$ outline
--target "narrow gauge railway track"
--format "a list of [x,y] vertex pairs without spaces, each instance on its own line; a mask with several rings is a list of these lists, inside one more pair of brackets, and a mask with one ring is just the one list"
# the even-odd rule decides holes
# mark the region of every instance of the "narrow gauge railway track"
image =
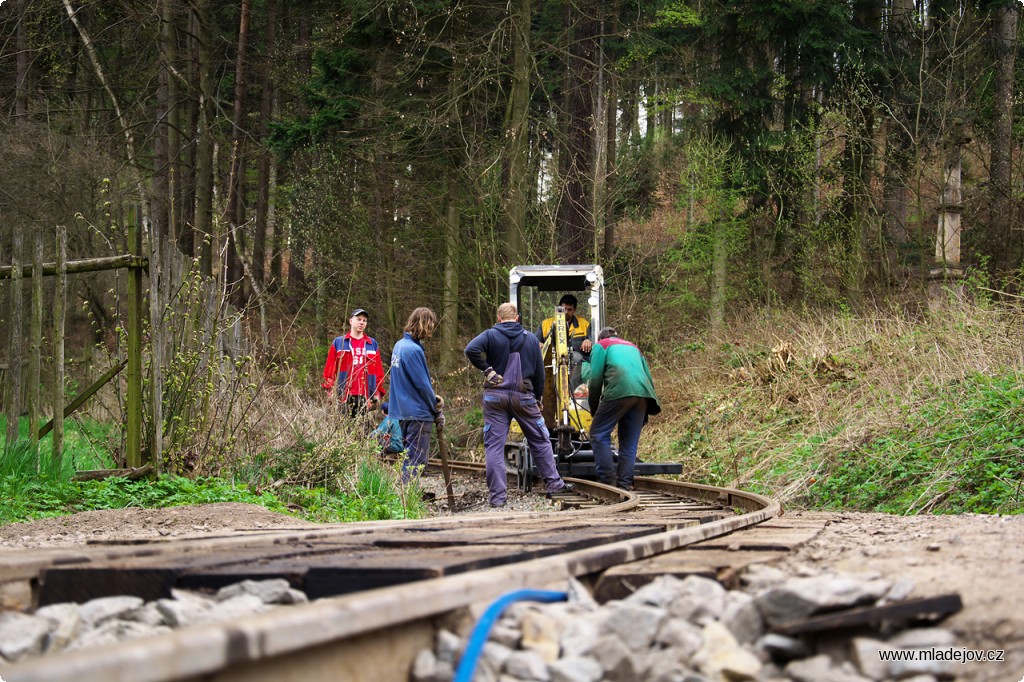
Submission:
[[30,584],[37,605],[129,593],[151,600],[169,595],[171,588],[212,589],[244,579],[285,578],[316,602],[277,610],[241,621],[226,621],[184,629],[168,635],[40,658],[0,669],[5,680],[81,682],[119,680],[145,681],[222,680],[405,680],[415,652],[430,645],[441,620],[470,606],[487,602],[514,588],[564,587],[569,577],[595,577],[611,566],[660,554],[759,523],[780,513],[778,504],[761,496],[736,490],[638,477],[635,491],[627,492],[588,481],[575,481],[577,492],[557,500],[566,511],[473,515],[412,521],[348,524],[311,530],[241,532],[224,536],[6,553],[0,560],[0,588]]

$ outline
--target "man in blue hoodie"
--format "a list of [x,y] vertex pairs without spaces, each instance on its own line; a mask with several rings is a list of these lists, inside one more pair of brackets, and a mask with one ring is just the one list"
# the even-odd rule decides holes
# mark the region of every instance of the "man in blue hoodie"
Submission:
[[406,482],[421,474],[428,462],[431,426],[435,424],[442,429],[444,425],[443,401],[434,392],[427,366],[423,340],[431,337],[437,325],[437,315],[427,307],[418,307],[411,313],[404,329],[404,336],[393,347],[391,359],[391,389],[389,405],[389,414],[399,420],[406,453],[402,466],[402,479]]
[[484,373],[483,409],[486,476],[491,507],[502,507],[506,504],[507,490],[504,450],[512,418],[516,419],[527,440],[537,469],[545,482],[548,495],[573,489],[562,480],[555,467],[553,451],[540,409],[545,379],[544,368],[536,338],[521,326],[516,305],[504,302],[497,310],[497,324],[473,339],[465,348],[465,354],[471,363]]

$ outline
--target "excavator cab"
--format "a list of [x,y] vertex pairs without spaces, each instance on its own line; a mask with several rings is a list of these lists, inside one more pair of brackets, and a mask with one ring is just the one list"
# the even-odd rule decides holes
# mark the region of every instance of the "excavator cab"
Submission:
[[[546,370],[546,377],[542,413],[549,432],[558,471],[562,476],[595,479],[596,473],[588,435],[591,423],[586,378],[590,354],[582,351],[584,339],[594,342],[600,329],[605,325],[605,295],[603,271],[600,265],[529,265],[513,267],[509,273],[510,301],[516,304],[524,327],[538,335]],[[505,450],[507,466],[516,473],[520,489],[529,490],[532,484],[533,472],[532,455],[514,420]],[[681,465],[643,463],[637,460],[636,475],[681,472]],[[567,294],[577,299],[574,321],[568,313],[567,307],[560,304]]]

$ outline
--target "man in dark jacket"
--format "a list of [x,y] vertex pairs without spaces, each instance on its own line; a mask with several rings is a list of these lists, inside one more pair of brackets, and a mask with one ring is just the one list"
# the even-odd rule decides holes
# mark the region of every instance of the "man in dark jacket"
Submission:
[[[605,327],[600,332],[591,356],[588,400],[593,416],[590,433],[598,478],[601,482],[627,490],[632,489],[636,457],[641,431],[649,416],[658,414],[661,410],[654,388],[653,380],[646,360],[635,345],[619,338],[613,328]],[[617,466],[613,464],[610,435],[617,425],[619,446]]]
[[536,338],[522,327],[515,304],[505,302],[497,309],[497,325],[475,337],[466,347],[465,353],[470,362],[484,373],[483,413],[486,472],[491,507],[503,507],[506,501],[507,491],[504,449],[512,418],[516,419],[527,440],[537,469],[544,480],[548,494],[572,490],[558,475],[548,432],[539,409],[545,381],[544,368]]

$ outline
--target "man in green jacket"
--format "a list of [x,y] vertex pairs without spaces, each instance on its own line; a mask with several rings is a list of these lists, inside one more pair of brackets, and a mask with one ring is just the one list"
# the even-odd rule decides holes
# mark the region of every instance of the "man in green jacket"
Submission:
[[[655,391],[652,377],[646,360],[635,345],[619,338],[615,329],[606,326],[600,332],[591,356],[589,386],[589,403],[593,417],[590,434],[598,478],[603,483],[631,491],[640,433],[649,416],[658,414],[661,410]],[[611,432],[617,425],[619,446],[617,466],[613,462],[611,443]]]

